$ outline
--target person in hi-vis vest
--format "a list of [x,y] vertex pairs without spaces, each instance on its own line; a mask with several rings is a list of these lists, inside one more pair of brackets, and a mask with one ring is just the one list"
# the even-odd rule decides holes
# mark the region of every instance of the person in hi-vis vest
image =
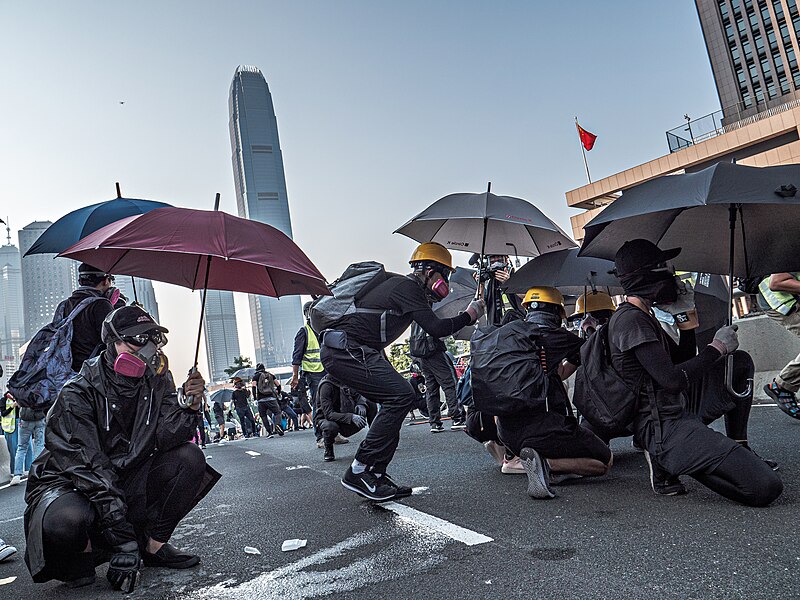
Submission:
[[[771,275],[762,280],[759,286],[759,292],[769,307],[766,311],[767,315],[780,323],[789,331],[795,335],[800,336],[800,307],[797,302],[800,294],[800,272],[785,272]],[[764,390],[777,404],[779,408],[792,417],[800,419],[800,408],[797,402],[796,394],[800,388],[800,354],[789,362],[772,382],[764,386]]]
[[305,325],[299,329],[295,337],[292,359],[293,374],[290,385],[293,390],[297,388],[302,377],[309,394],[316,439],[318,447],[322,447],[322,432],[317,416],[318,412],[317,401],[317,391],[320,383],[326,374],[320,358],[320,344],[308,321],[311,302],[304,304],[303,310],[306,321]]

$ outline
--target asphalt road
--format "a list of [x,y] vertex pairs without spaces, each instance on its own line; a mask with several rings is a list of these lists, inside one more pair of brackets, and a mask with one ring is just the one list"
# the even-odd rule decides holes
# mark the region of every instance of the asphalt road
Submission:
[[[800,559],[794,513],[800,492],[800,459],[796,450],[800,424],[769,405],[753,407],[750,439],[761,455],[779,459],[786,490],[774,505],[765,509],[745,508],[727,501],[687,478],[688,496],[659,498],[649,490],[644,457],[631,449],[629,440],[614,442],[615,465],[609,477],[559,487],[559,498],[542,502],[527,497],[525,475],[503,475],[480,445],[458,432],[431,435],[425,425],[403,427],[400,446],[390,473],[399,481],[416,487],[415,494],[389,509],[363,501],[340,486],[338,479],[352,458],[357,443],[336,447],[338,461],[325,464],[310,432],[291,433],[282,438],[249,440],[208,448],[209,460],[225,477],[179,527],[172,542],[203,556],[199,568],[180,572],[144,570],[141,586],[131,597],[181,600],[299,598],[451,598],[800,598]],[[33,585],[22,560],[23,488],[0,488],[0,536],[21,549],[16,558],[0,565],[0,599],[29,600],[120,597],[109,589],[101,566],[95,586],[72,591],[59,584]],[[281,552],[282,541],[293,538],[307,539],[307,547],[291,552]],[[245,546],[257,547],[261,554],[245,554]]]

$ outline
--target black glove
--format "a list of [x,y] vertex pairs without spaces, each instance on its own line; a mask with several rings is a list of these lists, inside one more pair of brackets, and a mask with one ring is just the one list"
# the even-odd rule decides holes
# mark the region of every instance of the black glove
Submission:
[[365,417],[367,413],[366,408],[364,405],[356,405],[355,410],[355,414],[356,414],[362,417]]
[[107,578],[113,589],[129,593],[133,592],[138,582],[140,565],[140,558],[138,545],[134,540],[116,548],[111,556],[107,573]]

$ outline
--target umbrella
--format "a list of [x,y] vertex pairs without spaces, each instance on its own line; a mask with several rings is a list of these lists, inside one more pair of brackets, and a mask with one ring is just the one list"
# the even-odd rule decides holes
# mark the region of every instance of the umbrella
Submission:
[[211,404],[218,403],[224,407],[224,404],[232,401],[233,393],[234,390],[229,388],[223,388],[216,391],[211,394],[209,399]]
[[533,256],[577,245],[551,220],[532,204],[522,199],[509,196],[499,196],[491,193],[491,183],[486,193],[461,193],[451,194],[438,200],[395,231],[419,242],[437,242],[450,249],[475,252],[485,255],[504,255]]
[[[682,251],[675,261],[677,267],[690,271],[734,275],[744,278],[800,269],[800,257],[793,234],[800,226],[800,200],[796,199],[796,184],[800,185],[800,164],[760,168],[724,163],[718,163],[695,173],[664,176],[626,190],[619,198],[584,227],[586,235],[580,255],[611,259],[625,241],[640,238],[648,239],[662,248],[681,247]],[[731,285],[728,294],[729,311],[728,324],[733,319],[731,314],[733,290]],[[732,369],[728,368],[727,380],[729,384],[732,380]],[[722,249],[728,248],[727,258]]]
[[562,293],[569,295],[581,295],[588,289],[594,290],[600,287],[610,295],[623,294],[621,284],[615,275],[608,273],[614,266],[613,262],[602,259],[587,257],[579,257],[577,247],[544,254],[532,259],[513,274],[503,286],[506,292],[515,293],[523,293],[533,286],[546,286],[558,288]]
[[255,368],[251,367],[247,367],[238,370],[230,376],[230,379],[240,378],[244,381],[248,381],[251,380],[255,373]]
[[[451,276],[449,282],[450,291],[447,297],[433,305],[433,311],[440,318],[452,318],[464,311],[475,296],[477,288],[477,282],[475,278],[476,271],[462,267],[457,267]],[[464,327],[453,335],[456,340],[469,340],[475,328],[475,325]],[[482,324],[486,324],[486,318],[482,316]]]
[[217,193],[215,211],[168,207],[156,209],[145,214],[132,216],[103,227],[66,250],[59,255],[89,263],[108,272],[133,275],[204,291],[202,299],[200,320],[194,366],[197,362],[207,289],[235,291],[276,297],[303,294],[330,295],[329,290],[322,275],[310,260],[288,236],[270,225],[233,216],[217,210],[220,198]]

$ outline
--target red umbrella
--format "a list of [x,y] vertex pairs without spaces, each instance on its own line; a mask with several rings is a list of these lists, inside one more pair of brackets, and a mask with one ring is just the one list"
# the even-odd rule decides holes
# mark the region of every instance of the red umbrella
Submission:
[[[196,289],[228,290],[276,297],[302,294],[331,295],[324,277],[298,246],[286,235],[270,225],[233,216],[223,212],[170,207],[157,209],[144,214],[131,216],[101,228],[67,249],[59,255],[88,263],[109,273],[137,276]],[[204,293],[201,314],[201,328],[205,301]]]

